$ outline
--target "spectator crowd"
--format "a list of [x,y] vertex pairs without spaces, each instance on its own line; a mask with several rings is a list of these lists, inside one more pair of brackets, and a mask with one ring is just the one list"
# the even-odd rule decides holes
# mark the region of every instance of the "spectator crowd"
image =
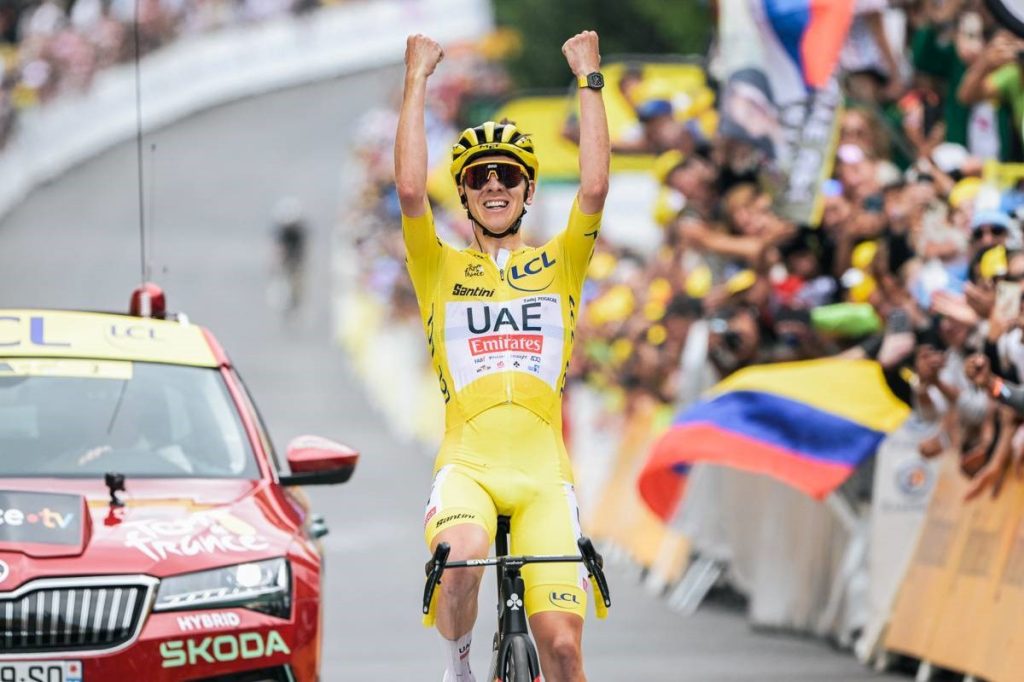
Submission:
[[144,56],[179,38],[260,20],[290,12],[301,13],[322,5],[321,0],[3,0],[0,5],[0,150],[5,145],[16,126],[19,113],[42,106],[60,96],[73,96],[87,92],[99,70],[132,60],[135,56],[135,19],[138,15],[138,53]]

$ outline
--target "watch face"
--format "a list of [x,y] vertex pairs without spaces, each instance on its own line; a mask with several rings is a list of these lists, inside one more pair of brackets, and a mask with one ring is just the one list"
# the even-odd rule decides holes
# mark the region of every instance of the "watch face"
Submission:
[[588,87],[592,88],[599,89],[604,87],[604,83],[603,74],[596,72],[587,75]]

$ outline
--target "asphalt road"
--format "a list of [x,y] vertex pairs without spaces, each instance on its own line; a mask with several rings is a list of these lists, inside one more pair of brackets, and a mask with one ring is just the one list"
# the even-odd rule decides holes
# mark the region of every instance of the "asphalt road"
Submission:
[[[331,343],[328,281],[329,241],[346,183],[342,175],[352,123],[364,110],[393,96],[398,71],[372,72],[247,100],[200,114],[145,138],[153,276],[166,288],[170,309],[186,311],[193,320],[210,327],[225,345],[256,396],[279,450],[294,436],[310,432],[351,444],[364,454],[354,479],[345,486],[310,490],[315,505],[328,519],[324,680],[438,680],[442,651],[437,635],[419,624],[424,551],[420,517],[430,479],[430,454],[399,443],[369,406],[341,351]],[[126,143],[76,168],[33,194],[0,224],[0,307],[60,307],[124,310],[140,277],[135,148]],[[689,620],[678,617],[619,570],[610,575],[615,603],[609,620],[589,622],[584,641],[590,682],[650,681],[846,681],[880,679],[845,654],[812,640],[752,633],[739,612],[710,607]],[[305,312],[287,321],[266,305],[271,244],[269,220],[276,198],[293,194],[303,201],[315,226],[311,296]],[[490,644],[493,596],[484,595],[473,658],[477,675],[484,675]]]

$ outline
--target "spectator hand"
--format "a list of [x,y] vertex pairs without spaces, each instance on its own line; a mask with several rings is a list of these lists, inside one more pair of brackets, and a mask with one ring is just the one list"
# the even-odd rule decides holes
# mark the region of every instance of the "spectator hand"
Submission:
[[933,313],[945,316],[963,324],[973,327],[979,323],[980,318],[975,309],[963,298],[949,292],[940,290],[932,293],[931,309]]
[[992,373],[989,359],[984,355],[979,353],[969,356],[964,363],[964,370],[966,378],[974,385],[987,390],[992,378]]
[[408,36],[405,60],[407,74],[420,76],[425,78],[430,76],[444,57],[444,53],[439,43],[421,33]]
[[1007,31],[1002,30],[993,38],[983,53],[982,56],[990,70],[994,70],[1002,66],[1015,60],[1017,51],[1020,49],[1021,45],[1020,41]]
[[929,385],[934,384],[938,379],[938,373],[945,363],[945,358],[942,353],[929,346],[924,346],[919,348],[914,360],[914,370],[923,385]]
[[995,292],[991,284],[985,283],[981,285],[976,285],[970,282],[966,282],[964,290],[967,304],[977,313],[978,317],[982,319],[986,319],[990,317],[995,301]]
[[600,69],[600,59],[598,34],[594,31],[582,31],[569,39],[562,45],[562,51],[573,74],[577,76],[584,76]]
[[1002,467],[995,463],[989,463],[983,467],[974,475],[964,496],[964,501],[969,501],[975,499],[988,489],[991,488],[993,498],[997,495],[1001,486],[1003,475],[1003,471]]

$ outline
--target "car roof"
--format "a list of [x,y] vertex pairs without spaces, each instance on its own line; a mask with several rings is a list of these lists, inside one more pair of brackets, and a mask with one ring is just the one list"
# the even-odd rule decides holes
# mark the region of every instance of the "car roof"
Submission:
[[107,313],[61,310],[31,309],[0,309],[0,357],[30,357],[81,358],[151,362],[215,368],[221,364],[206,332],[202,327],[183,320],[174,321]]

